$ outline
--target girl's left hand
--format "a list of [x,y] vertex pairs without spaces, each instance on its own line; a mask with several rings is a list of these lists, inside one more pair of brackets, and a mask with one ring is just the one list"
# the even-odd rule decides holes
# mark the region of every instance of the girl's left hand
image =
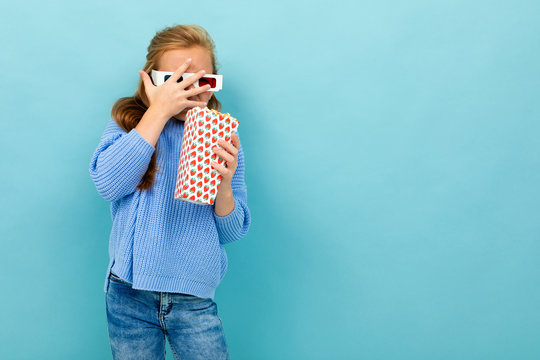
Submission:
[[223,149],[216,147],[213,148],[214,153],[221,157],[226,163],[226,167],[223,166],[214,161],[211,161],[211,166],[219,172],[222,176],[221,183],[232,184],[232,178],[236,170],[237,166],[238,158],[238,154],[240,147],[239,139],[236,133],[232,132],[231,134],[232,144],[222,139],[218,139],[218,143]]

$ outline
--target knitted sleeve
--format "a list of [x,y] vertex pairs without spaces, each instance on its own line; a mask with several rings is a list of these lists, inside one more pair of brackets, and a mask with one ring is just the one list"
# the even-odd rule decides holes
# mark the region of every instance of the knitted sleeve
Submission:
[[[251,221],[251,217],[249,209],[247,205],[247,189],[244,178],[245,166],[244,155],[242,147],[240,143],[240,148],[238,154],[238,162],[236,170],[233,176],[231,184],[235,205],[233,211],[227,215],[222,217],[217,215],[214,209],[214,216],[219,236],[219,240],[221,244],[227,244],[238,240],[244,236],[248,231]],[[237,133],[238,137],[240,138],[239,134]]]
[[96,186],[98,193],[106,200],[112,202],[132,193],[135,191],[148,167],[150,160],[155,148],[140,135],[135,128],[127,132],[123,129],[111,118],[101,138],[100,142],[91,159],[89,169],[90,175]]

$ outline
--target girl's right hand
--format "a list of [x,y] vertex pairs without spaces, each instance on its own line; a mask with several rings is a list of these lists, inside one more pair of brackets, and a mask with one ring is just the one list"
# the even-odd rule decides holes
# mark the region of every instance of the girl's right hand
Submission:
[[187,99],[190,97],[206,91],[211,87],[208,84],[204,86],[187,90],[183,90],[204,75],[206,71],[202,70],[195,74],[184,79],[179,84],[177,81],[187,68],[191,62],[188,60],[178,68],[164,83],[159,86],[154,85],[149,75],[142,70],[138,72],[143,80],[145,90],[150,106],[158,108],[168,118],[178,114],[187,107],[193,107],[198,106],[202,107],[206,106],[206,102],[194,101]]

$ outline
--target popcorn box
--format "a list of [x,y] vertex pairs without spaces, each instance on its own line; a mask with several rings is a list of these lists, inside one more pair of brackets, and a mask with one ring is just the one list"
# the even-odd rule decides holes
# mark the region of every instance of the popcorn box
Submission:
[[218,170],[211,167],[211,160],[226,167],[226,162],[212,150],[216,146],[223,149],[218,143],[219,138],[232,144],[232,132],[237,132],[239,121],[228,113],[224,114],[212,109],[198,107],[194,107],[187,112],[185,121],[181,151],[174,195],[175,199],[181,200],[198,204],[209,205],[214,204],[222,177]]

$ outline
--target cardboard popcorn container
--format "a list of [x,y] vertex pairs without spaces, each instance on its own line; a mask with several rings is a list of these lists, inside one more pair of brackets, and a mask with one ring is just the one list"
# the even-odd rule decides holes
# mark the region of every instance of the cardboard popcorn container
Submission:
[[223,148],[217,143],[220,138],[232,144],[232,132],[238,132],[239,121],[228,113],[224,114],[212,109],[195,107],[187,111],[185,123],[174,196],[175,199],[205,205],[213,205],[215,200],[222,177],[220,173],[211,167],[211,160],[226,167],[226,162],[212,150],[214,147]]

